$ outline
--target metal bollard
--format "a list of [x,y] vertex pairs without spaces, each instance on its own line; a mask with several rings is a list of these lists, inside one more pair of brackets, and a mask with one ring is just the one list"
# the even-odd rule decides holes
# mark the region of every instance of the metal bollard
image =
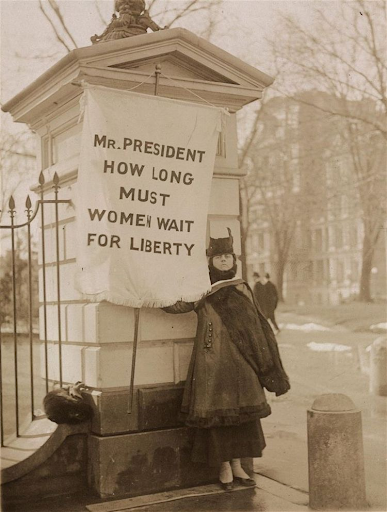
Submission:
[[309,476],[309,507],[318,510],[366,510],[366,501],[364,463],[361,411],[357,409],[350,398],[342,394],[326,394],[317,398],[308,412],[308,454]]
[[385,336],[381,336],[374,341],[371,346],[370,361],[370,371],[369,392],[374,395],[387,396],[387,339]]

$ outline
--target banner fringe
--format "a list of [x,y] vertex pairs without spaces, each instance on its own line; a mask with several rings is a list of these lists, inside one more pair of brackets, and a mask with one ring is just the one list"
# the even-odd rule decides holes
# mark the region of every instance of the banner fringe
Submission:
[[195,302],[203,298],[212,289],[210,288],[205,292],[198,294],[186,295],[183,297],[171,300],[172,299],[152,299],[146,300],[126,299],[109,292],[102,292],[98,294],[82,294],[82,298],[92,303],[106,301],[116,305],[134,308],[162,308],[174,305],[175,303],[180,301],[185,302]]

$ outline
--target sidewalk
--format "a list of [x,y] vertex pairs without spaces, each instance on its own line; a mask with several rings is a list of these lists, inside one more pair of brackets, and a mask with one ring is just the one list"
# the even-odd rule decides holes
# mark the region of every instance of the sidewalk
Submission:
[[291,329],[285,328],[277,337],[282,357],[292,385],[290,392],[279,398],[270,395],[273,414],[262,421],[267,444],[263,459],[256,459],[256,469],[262,474],[286,485],[303,491],[308,491],[307,418],[307,411],[318,396],[328,393],[341,393],[347,395],[361,411],[362,417],[367,501],[371,510],[387,511],[387,470],[386,466],[387,446],[387,433],[386,429],[387,409],[386,397],[369,394],[369,376],[364,371],[364,363],[360,357],[370,354],[365,350],[380,334],[365,332],[352,332],[345,328],[332,326],[326,330],[318,330],[318,324],[310,324],[311,330],[296,329],[294,324],[299,324],[303,329],[310,320],[290,313],[278,314],[280,325],[293,325]]
[[252,488],[235,487],[233,491],[229,492],[222,491],[217,484],[210,485],[140,497],[87,506],[88,512],[129,512],[135,510],[151,512],[206,512],[211,511],[218,512],[231,511],[235,512],[272,511],[307,511],[308,498],[307,494],[296,491],[260,475],[256,475],[257,488]]
[[236,487],[230,492],[223,491],[217,484],[213,484],[187,489],[174,490],[155,494],[123,499],[99,500],[95,497],[87,494],[64,497],[56,497],[33,503],[16,504],[11,507],[7,507],[3,512],[130,512],[210,512],[295,512],[308,510],[308,495],[260,475],[254,475],[258,486],[254,488]]

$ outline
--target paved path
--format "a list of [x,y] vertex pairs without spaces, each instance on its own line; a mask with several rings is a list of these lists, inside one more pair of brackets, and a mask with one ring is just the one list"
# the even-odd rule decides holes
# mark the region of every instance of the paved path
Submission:
[[[270,397],[273,414],[262,422],[267,442],[263,458],[255,460],[255,470],[287,485],[304,490],[308,489],[306,433],[307,434],[306,412],[317,396],[326,393],[343,393],[350,397],[358,408],[362,411],[367,493],[368,502],[373,510],[387,510],[386,482],[387,482],[386,459],[387,436],[386,429],[386,398],[368,394],[369,376],[365,373],[368,354],[366,347],[376,339],[378,335],[365,333],[353,333],[341,330],[303,332],[299,330],[289,330],[285,328],[278,336],[281,354],[292,385],[291,391],[283,397]],[[290,315],[281,315],[280,322],[287,324],[293,324],[298,320]]]

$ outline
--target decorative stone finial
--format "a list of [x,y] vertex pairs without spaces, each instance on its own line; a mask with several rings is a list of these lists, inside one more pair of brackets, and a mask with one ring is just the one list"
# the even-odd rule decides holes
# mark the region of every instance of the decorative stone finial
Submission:
[[157,31],[162,29],[151,18],[148,11],[145,9],[146,5],[144,0],[115,0],[115,11],[118,12],[118,17],[114,12],[111,22],[105,30],[100,36],[94,35],[91,39],[93,44],[100,42],[110,41],[137,35],[146,34],[148,27],[153,31]]

